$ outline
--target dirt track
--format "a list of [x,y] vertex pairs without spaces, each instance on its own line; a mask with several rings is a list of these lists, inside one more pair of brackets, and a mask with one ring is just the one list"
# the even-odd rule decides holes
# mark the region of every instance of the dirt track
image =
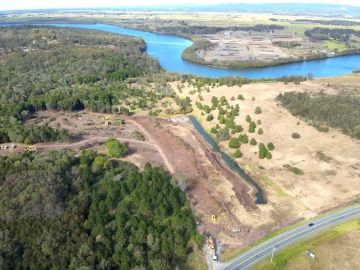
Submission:
[[[86,148],[93,149],[100,152],[104,152],[103,142],[111,136],[128,145],[129,153],[125,159],[136,164],[141,168],[148,162],[156,166],[162,166],[175,176],[186,178],[186,192],[197,219],[200,223],[199,231],[216,236],[224,246],[237,246],[248,243],[259,237],[261,231],[252,228],[266,223],[267,219],[261,220],[261,212],[255,204],[251,188],[236,174],[226,167],[219,156],[213,153],[209,146],[196,132],[189,121],[184,118],[180,121],[171,121],[157,118],[136,116],[124,118],[125,124],[118,126],[112,124],[113,119],[105,122],[106,115],[85,112],[73,113],[60,113],[48,111],[40,113],[35,121],[39,125],[47,124],[53,127],[68,129],[71,134],[78,134],[73,141],[65,143],[54,143],[38,144],[38,151],[43,152],[68,148],[78,152]],[[144,141],[135,140],[133,133],[136,129],[146,137]],[[19,146],[17,151],[22,150]]]

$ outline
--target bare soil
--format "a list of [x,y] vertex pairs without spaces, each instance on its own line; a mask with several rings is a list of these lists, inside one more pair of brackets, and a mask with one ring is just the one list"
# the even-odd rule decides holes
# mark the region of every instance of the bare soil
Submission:
[[[359,200],[360,196],[360,142],[351,138],[337,130],[332,129],[328,132],[321,132],[291,114],[277,102],[276,97],[281,93],[292,91],[324,92],[333,94],[341,92],[359,94],[360,75],[349,75],[342,80],[337,79],[328,84],[325,79],[305,82],[300,85],[277,83],[260,83],[245,85],[238,87],[216,86],[209,91],[202,91],[201,95],[203,99],[200,103],[211,105],[211,98],[225,96],[231,105],[240,104],[240,114],[235,120],[236,124],[241,124],[247,134],[248,124],[245,120],[246,115],[250,115],[254,121],[261,120],[260,127],[264,130],[264,134],[248,133],[249,139],[255,138],[258,143],[262,142],[266,144],[271,142],[276,146],[271,160],[261,160],[258,156],[258,145],[243,144],[240,148],[244,156],[236,161],[266,190],[268,205],[259,205],[261,224],[253,217],[252,229],[265,233],[306,218],[309,218],[326,211]],[[206,116],[202,116],[199,110],[194,106],[194,113],[208,132],[217,122],[217,111],[211,111],[215,119],[209,122],[205,120]],[[186,84],[182,91],[181,95],[191,97],[193,104],[198,100],[198,93],[190,95],[190,91],[195,90],[192,86]],[[302,169],[304,176],[296,175],[283,167],[284,163]],[[332,158],[329,162],[322,161],[315,155],[319,151]],[[228,148],[228,140],[219,145],[231,155],[235,150]],[[298,139],[292,139],[292,132],[297,132],[302,136]],[[255,114],[255,109],[258,106],[262,108],[262,114]],[[245,97],[244,102],[235,98],[240,94]],[[175,82],[174,89],[178,92]],[[239,213],[240,220],[243,213]],[[231,100],[233,96],[236,100]]]
[[[213,153],[206,142],[196,133],[187,117],[181,117],[169,119],[162,119],[143,116],[124,117],[125,125],[115,125],[116,116],[112,116],[82,111],[76,113],[44,111],[38,113],[37,117],[28,123],[42,125],[47,124],[54,128],[67,128],[72,135],[72,139],[67,142],[41,143],[36,145],[37,151],[44,153],[54,150],[70,149],[79,153],[84,149],[93,149],[100,152],[104,152],[103,142],[111,136],[128,145],[129,154],[123,159],[134,163],[142,169],[148,161],[156,166],[162,166],[173,175],[185,177],[187,186],[185,191],[199,223],[199,231],[214,236],[224,247],[244,245],[253,241],[262,235],[262,230],[257,230],[269,221],[266,217],[262,219],[262,212],[254,202],[253,189],[236,174],[227,168],[219,156]],[[21,152],[25,150],[25,145],[17,145],[16,149],[4,151],[1,154],[8,154],[12,152]],[[134,130],[140,131],[145,137],[144,141],[136,140],[133,135]]]

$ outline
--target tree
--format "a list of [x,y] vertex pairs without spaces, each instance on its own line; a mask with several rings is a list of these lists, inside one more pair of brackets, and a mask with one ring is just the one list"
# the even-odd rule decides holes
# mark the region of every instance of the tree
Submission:
[[240,147],[240,143],[238,139],[234,137],[232,137],[229,142],[229,147],[234,148],[238,148]]
[[257,106],[255,110],[255,114],[259,114],[263,112],[262,111],[261,107]]
[[207,105],[205,105],[204,104],[203,109],[205,112],[205,113],[209,114],[211,112],[211,108]]
[[243,131],[243,127],[240,125],[236,125],[234,128],[234,132],[237,133],[239,133]]
[[212,114],[209,114],[206,119],[208,121],[212,121],[214,117],[213,116]]
[[264,132],[262,128],[259,128],[258,131],[259,136],[260,135],[264,134]]
[[293,133],[292,134],[292,138],[297,139],[299,139],[301,137],[299,133],[295,132]]
[[220,141],[228,140],[230,138],[230,134],[228,129],[224,128],[226,129],[219,129],[218,133],[217,134],[217,139]]
[[219,115],[219,118],[218,119],[220,124],[224,124],[225,122],[225,117],[223,115]]
[[212,95],[211,103],[216,106],[217,106],[219,102],[217,97],[213,96]]
[[239,136],[240,141],[244,144],[247,144],[248,142],[248,136],[245,134],[243,134]]
[[257,143],[256,139],[254,138],[253,137],[250,141],[251,146],[252,145],[256,145]]
[[249,133],[254,133],[256,128],[256,126],[255,122],[251,121],[249,125],[249,130],[248,128]]
[[109,138],[105,143],[105,148],[109,156],[115,158],[123,157],[127,152],[128,150],[126,146],[118,141],[118,140],[114,138]]
[[226,119],[225,122],[225,126],[229,129],[234,129],[235,127],[235,123],[233,119]]
[[246,118],[246,122],[250,123],[251,122],[251,118],[250,115],[247,115]]
[[264,144],[262,143],[260,143],[259,146],[259,158],[262,159],[266,158],[268,153],[268,151]]

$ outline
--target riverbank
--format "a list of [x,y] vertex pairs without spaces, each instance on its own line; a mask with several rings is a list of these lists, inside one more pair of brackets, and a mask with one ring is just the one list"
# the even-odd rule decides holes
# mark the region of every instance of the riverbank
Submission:
[[[329,77],[353,73],[353,70],[359,69],[360,55],[353,55],[334,57],[321,60],[312,60],[289,64],[259,68],[236,69],[226,68],[221,68],[197,64],[186,61],[181,57],[184,50],[193,44],[190,40],[178,36],[172,35],[172,36],[137,30],[117,26],[113,26],[116,25],[124,25],[120,23],[113,23],[114,25],[95,24],[60,24],[57,26],[97,30],[104,31],[141,38],[146,42],[146,51],[150,56],[155,58],[159,61],[162,68],[169,72],[174,72],[184,74],[189,74],[197,76],[217,78],[222,77],[243,77],[253,79],[261,79],[265,78],[272,79],[278,78],[286,76],[291,76],[295,74],[303,76],[310,74],[315,78],[322,77]],[[44,24],[48,21],[45,18]],[[31,19],[26,22],[30,23]],[[87,20],[88,23],[93,21]]]
[[241,70],[244,69],[273,67],[309,61],[321,60],[334,58],[343,56],[360,55],[360,49],[346,50],[334,52],[330,54],[322,53],[318,53],[306,56],[282,58],[273,59],[272,61],[263,61],[254,59],[250,61],[225,61],[221,59],[218,59],[210,61],[199,56],[200,51],[204,52],[216,46],[216,45],[205,38],[197,35],[176,31],[167,30],[157,31],[157,29],[152,29],[148,27],[143,27],[140,25],[129,25],[125,23],[118,23],[114,24],[110,23],[112,25],[124,27],[130,29],[135,29],[156,34],[176,36],[190,40],[192,43],[189,47],[185,48],[181,54],[183,60],[196,64],[217,68]]

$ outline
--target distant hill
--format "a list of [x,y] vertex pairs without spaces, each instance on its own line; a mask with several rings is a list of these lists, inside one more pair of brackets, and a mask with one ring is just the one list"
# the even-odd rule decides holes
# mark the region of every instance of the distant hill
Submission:
[[198,7],[199,10],[218,11],[233,11],[256,12],[267,12],[284,14],[309,14],[333,16],[347,16],[360,17],[360,7],[344,5],[318,4],[308,4],[290,3],[286,4],[282,3],[278,3],[276,4],[223,4],[211,6]]
[[[15,13],[42,12],[52,12],[56,11],[63,12],[97,11],[103,11],[107,10],[116,11],[128,11],[132,10],[155,11],[186,11],[190,12],[203,11],[213,12],[217,11],[230,12],[259,12],[279,14],[306,15],[318,15],[330,17],[347,17],[360,18],[360,7],[347,5],[329,4],[311,4],[289,3],[258,4],[249,4],[240,3],[236,4],[228,4],[206,5],[179,5],[157,6],[139,6],[92,8],[74,9],[54,9],[32,10],[33,11],[25,10],[19,10]],[[0,14],[14,13],[14,11],[0,11]]]

